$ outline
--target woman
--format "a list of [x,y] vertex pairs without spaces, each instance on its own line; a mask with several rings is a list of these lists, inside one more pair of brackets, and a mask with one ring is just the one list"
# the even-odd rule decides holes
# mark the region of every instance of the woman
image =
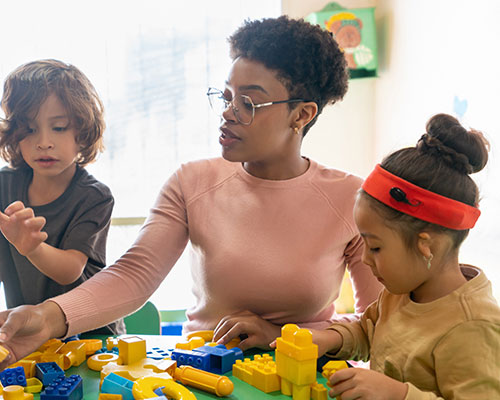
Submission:
[[70,335],[102,325],[139,308],[155,290],[170,270],[190,239],[196,256],[192,266],[196,305],[187,311],[186,332],[201,329],[215,329],[215,340],[224,343],[238,336],[245,338],[240,344],[241,349],[252,347],[266,348],[278,336],[282,325],[290,321],[307,327],[323,328],[329,325],[346,267],[350,270],[356,297],[356,311],[361,311],[375,299],[381,287],[361,260],[362,241],[355,227],[352,214],[355,196],[362,179],[343,172],[327,168],[301,156],[301,141],[325,106],[342,98],[347,90],[347,68],[343,55],[329,33],[306,22],[283,17],[247,22],[229,38],[233,61],[224,90],[209,89],[208,96],[213,108],[221,112],[220,140],[223,158],[193,162],[182,166],[167,181],[135,243],[116,263],[71,292],[36,306],[18,308],[0,313],[0,339],[14,354],[15,359],[23,356],[51,337]]

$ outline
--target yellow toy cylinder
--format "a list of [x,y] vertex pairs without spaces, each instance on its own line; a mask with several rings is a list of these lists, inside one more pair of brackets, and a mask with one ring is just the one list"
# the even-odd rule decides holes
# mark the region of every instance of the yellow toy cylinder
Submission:
[[228,377],[215,374],[194,368],[190,366],[184,365],[176,368],[174,375],[174,379],[185,385],[190,386],[215,394],[220,397],[230,395],[234,388],[234,384],[230,381]]

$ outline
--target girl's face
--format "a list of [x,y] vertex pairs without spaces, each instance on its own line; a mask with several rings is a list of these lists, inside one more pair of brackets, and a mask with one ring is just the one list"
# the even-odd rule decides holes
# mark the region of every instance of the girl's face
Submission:
[[[300,150],[300,139],[298,134],[294,136],[292,118],[293,112],[289,111],[288,104],[277,104],[255,109],[254,119],[250,125],[244,125],[238,122],[231,106],[222,113],[222,124],[220,128],[221,135],[219,141],[222,146],[222,155],[227,160],[271,167],[275,165],[282,165],[292,159],[296,159]],[[274,71],[270,70],[258,62],[243,58],[237,58],[232,66],[224,90],[224,96],[226,100],[231,100],[236,96],[242,94],[250,97],[255,105],[272,101],[289,100],[289,94],[284,85],[277,79]]]
[[32,118],[27,127],[27,135],[19,144],[20,150],[24,160],[33,170],[33,179],[43,178],[48,178],[52,180],[65,180],[71,179],[75,171],[76,167],[75,161],[79,152],[79,147],[76,141],[76,131],[73,126],[70,117],[65,108],[59,99],[55,94],[50,94],[42,104],[37,114]]
[[365,244],[362,261],[370,267],[374,275],[386,288],[390,292],[394,294],[401,294],[413,292],[426,283],[430,274],[422,257],[415,252],[407,248],[400,234],[387,226],[382,218],[372,207],[364,195],[359,195],[355,204],[354,215],[355,221]]

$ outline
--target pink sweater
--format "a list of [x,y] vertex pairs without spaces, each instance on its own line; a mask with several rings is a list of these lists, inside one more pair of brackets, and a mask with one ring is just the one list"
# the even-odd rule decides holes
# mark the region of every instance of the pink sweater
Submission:
[[164,185],[149,216],[132,246],[116,263],[97,274],[77,288],[54,299],[66,314],[69,335],[96,328],[137,310],[157,288],[173,266],[190,239],[194,252],[191,271],[194,280],[193,291],[197,300],[195,306],[187,311],[186,331],[214,329],[221,317],[242,310],[249,310],[276,324],[292,322],[311,327],[322,328],[329,326],[346,266],[350,271],[356,299],[356,311],[360,312],[376,299],[381,287],[361,260],[362,242],[353,221],[353,203],[362,179],[343,172],[326,168],[312,161],[308,170],[302,176],[282,181],[263,180],[248,174],[240,164],[219,158],[192,162],[181,166]]

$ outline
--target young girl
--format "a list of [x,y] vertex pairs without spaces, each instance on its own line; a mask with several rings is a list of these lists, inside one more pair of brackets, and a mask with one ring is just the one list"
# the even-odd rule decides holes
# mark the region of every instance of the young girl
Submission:
[[355,221],[365,242],[363,261],[371,268],[374,275],[386,288],[356,323],[335,323],[328,330],[314,333],[321,351],[335,358],[370,360],[370,370],[352,368],[336,372],[330,379],[330,396],[345,399],[500,399],[500,310],[491,292],[491,284],[479,268],[460,264],[458,260],[459,247],[478,218],[478,189],[468,174],[482,170],[487,161],[487,147],[481,133],[464,129],[455,118],[440,113],[429,120],[426,132],[415,147],[402,149],[390,155],[372,172],[363,185],[355,206]]
[[[89,278],[105,266],[105,246],[114,201],[109,188],[87,173],[83,167],[93,161],[103,148],[102,135],[105,127],[102,104],[92,84],[76,67],[54,60],[43,60],[28,63],[17,68],[6,78],[1,105],[6,117],[0,124],[0,155],[11,165],[0,170],[0,211],[0,231],[0,275],[4,284],[7,306],[11,308],[24,304],[36,304],[56,295],[67,292]],[[102,333],[121,333],[123,329],[123,322],[110,324]]]

